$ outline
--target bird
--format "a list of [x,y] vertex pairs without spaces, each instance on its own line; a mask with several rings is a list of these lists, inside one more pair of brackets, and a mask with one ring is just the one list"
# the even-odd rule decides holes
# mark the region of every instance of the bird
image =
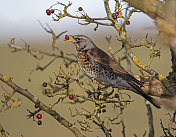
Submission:
[[[105,52],[94,44],[94,42],[88,37],[84,35],[66,35],[65,40],[74,44],[76,48],[78,65],[82,71],[88,78],[93,79],[94,79],[106,88],[110,87],[114,88],[123,87],[128,90],[130,90],[142,96],[157,108],[161,108],[160,104],[161,103],[144,92],[141,88],[143,85],[143,83],[135,78],[133,75],[128,72],[119,64],[115,61]],[[70,38],[72,39],[74,40],[70,40]]]

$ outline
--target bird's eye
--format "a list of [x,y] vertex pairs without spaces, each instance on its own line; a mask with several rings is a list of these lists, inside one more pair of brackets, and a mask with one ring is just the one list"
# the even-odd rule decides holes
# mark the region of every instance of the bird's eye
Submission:
[[77,40],[78,41],[82,40],[78,37]]

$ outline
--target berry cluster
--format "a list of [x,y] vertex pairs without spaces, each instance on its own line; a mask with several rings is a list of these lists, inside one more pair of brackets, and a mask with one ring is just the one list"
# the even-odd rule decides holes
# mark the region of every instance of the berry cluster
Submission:
[[[119,12],[114,12],[116,13],[112,13],[112,17],[114,20],[118,20],[117,19],[119,15]],[[130,21],[128,20],[124,23],[126,23],[126,25],[130,25]]]
[[[40,119],[42,118],[42,114],[39,113],[34,116],[36,116],[38,120],[37,123],[38,125],[42,125],[42,121]],[[36,109],[40,107],[40,104],[38,102],[36,105],[35,103],[35,107]]]
[[40,119],[42,118],[42,114],[39,114],[39,112],[36,116],[38,119],[37,123],[38,125],[42,125],[42,121]]
[[112,14],[112,18],[115,20],[116,20],[119,14],[119,12],[116,12]]
[[52,15],[50,14],[54,13],[55,10],[53,9],[47,9],[46,11],[47,15]]

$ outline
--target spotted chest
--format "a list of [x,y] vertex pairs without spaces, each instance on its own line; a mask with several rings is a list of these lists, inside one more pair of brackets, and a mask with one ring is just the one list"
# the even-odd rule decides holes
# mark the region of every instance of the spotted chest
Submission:
[[87,53],[87,51],[82,51],[77,53],[77,57],[78,63],[82,71],[90,78],[91,77],[92,78],[96,77],[96,75],[94,71],[93,70],[94,63],[90,58]]
[[77,55],[78,63],[82,71],[90,78],[94,78],[101,83],[107,83],[111,84],[115,82],[117,82],[118,78],[118,76],[112,69],[108,68],[107,68],[101,64],[97,62],[90,58],[88,54],[87,55],[87,51],[83,51],[85,52],[78,52]]

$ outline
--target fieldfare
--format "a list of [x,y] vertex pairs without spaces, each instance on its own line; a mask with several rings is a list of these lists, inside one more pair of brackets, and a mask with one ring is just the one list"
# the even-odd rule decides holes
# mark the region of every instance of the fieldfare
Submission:
[[[95,45],[91,39],[86,36],[82,35],[76,35],[72,36],[67,34],[66,41],[71,42],[76,46],[77,56],[78,63],[80,68],[87,77],[92,79],[92,78],[99,82],[100,84],[105,86],[106,88],[112,86],[110,87],[116,88],[121,86],[128,90],[130,90],[142,96],[156,107],[161,108],[159,102],[150,96],[145,93],[140,87],[142,87],[143,85],[144,84],[140,81],[139,81],[129,73],[119,64],[115,61],[107,54],[102,50]],[[69,37],[73,39],[74,40],[69,40]]]

